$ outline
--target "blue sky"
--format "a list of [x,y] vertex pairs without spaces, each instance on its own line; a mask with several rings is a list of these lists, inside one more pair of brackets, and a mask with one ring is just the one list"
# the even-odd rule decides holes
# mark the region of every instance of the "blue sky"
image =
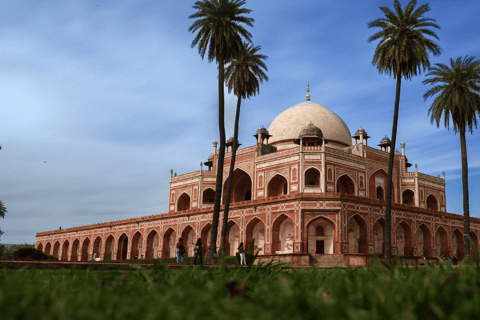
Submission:
[[[162,213],[167,211],[170,169],[181,174],[196,170],[213,150],[212,141],[218,138],[216,64],[201,59],[196,48],[190,48],[194,35],[188,32],[194,1],[174,0],[152,1],[5,1],[0,2],[0,138],[1,152],[0,198],[9,211],[0,226],[5,233],[0,240],[4,243],[34,243],[37,232]],[[369,145],[376,145],[386,133],[390,137],[395,93],[395,80],[386,75],[380,75],[371,62],[376,43],[368,43],[366,39],[376,31],[367,27],[367,23],[382,16],[379,6],[392,6],[393,1],[246,1],[255,22],[251,30],[254,44],[262,47],[261,52],[269,57],[267,61],[269,81],[261,87],[259,95],[242,103],[239,141],[245,146],[255,144],[253,134],[260,125],[268,127],[277,115],[292,106],[305,100],[306,84],[310,82],[312,101],[322,104],[342,117],[353,134],[361,125],[371,137]],[[418,164],[419,171],[436,176],[445,171],[447,208],[449,212],[462,214],[460,139],[453,131],[431,125],[427,112],[433,100],[423,101],[423,94],[430,88],[420,83],[426,78],[424,72],[410,81],[402,81],[398,141],[406,142],[406,154],[410,162]],[[479,23],[478,16],[480,0],[448,1],[434,0],[426,16],[435,19],[441,28],[437,33],[442,51],[441,56],[431,57],[431,63],[449,63],[449,59],[469,55],[480,59]],[[471,216],[480,217],[480,130],[467,135]],[[233,135],[235,96],[226,96],[227,137]]]

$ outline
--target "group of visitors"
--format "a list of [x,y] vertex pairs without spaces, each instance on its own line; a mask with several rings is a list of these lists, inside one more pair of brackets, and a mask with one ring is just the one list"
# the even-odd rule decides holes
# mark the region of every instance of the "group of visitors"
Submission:
[[[176,245],[176,253],[177,259],[176,258],[177,265],[179,262],[183,263],[184,259],[184,255],[186,251],[183,241],[183,238],[179,238],[179,240]],[[196,265],[197,261],[198,257],[201,265],[203,265],[202,250],[202,246],[203,244],[200,237],[197,241],[195,244],[194,249],[194,260],[193,264]],[[246,265],[245,252],[244,246],[243,242],[241,242],[238,248],[238,252],[240,256],[240,265]]]
[[138,255],[135,255],[133,259],[140,259],[144,259],[143,253],[140,258],[138,258]]
[[458,261],[458,257],[457,259],[456,255],[453,255],[453,258],[448,255],[446,257],[442,254],[441,256],[440,254],[440,259],[441,259],[446,262],[452,264],[453,262],[453,265],[457,265]]

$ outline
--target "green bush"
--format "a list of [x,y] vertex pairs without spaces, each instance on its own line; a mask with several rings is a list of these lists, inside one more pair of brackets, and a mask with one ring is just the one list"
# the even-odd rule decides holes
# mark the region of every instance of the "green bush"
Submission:
[[41,260],[57,260],[57,258],[56,257],[47,255],[41,251],[36,249],[33,247],[23,247],[21,248],[16,249],[18,250],[13,251],[11,255],[14,260],[22,259]]

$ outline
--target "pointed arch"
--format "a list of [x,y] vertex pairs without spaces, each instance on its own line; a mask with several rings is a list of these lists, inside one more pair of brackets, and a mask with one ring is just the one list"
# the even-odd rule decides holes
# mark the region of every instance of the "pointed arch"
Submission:
[[253,239],[255,239],[254,247],[253,250],[254,254],[259,253],[259,255],[264,255],[265,231],[265,226],[262,220],[257,217],[255,217],[249,221],[246,226],[246,233],[244,246],[246,251],[249,252],[251,249],[251,244]]
[[128,245],[128,236],[124,233],[119,237],[118,241],[117,252],[116,260],[125,260],[127,259]]
[[195,230],[191,225],[186,225],[181,234],[181,236],[183,239],[184,246],[186,251],[185,252],[185,256],[193,256],[193,252],[195,244],[196,241],[195,236],[196,235]]
[[81,261],[84,262],[89,261],[89,252],[90,244],[90,240],[87,236],[87,238],[85,238],[82,244],[81,255]]
[[61,257],[59,256],[60,242],[57,240],[54,245],[53,250],[53,251],[52,255],[56,257],[56,258],[60,260]]
[[475,250],[474,246],[475,245],[476,249],[477,249],[477,253],[480,251],[478,238],[477,234],[473,231],[469,231],[471,232],[469,234],[472,240],[473,241],[474,245],[470,244],[470,256],[475,258],[479,258],[477,257],[475,257]]
[[[379,185],[382,186],[383,192],[383,198],[382,202],[386,200],[386,198],[388,175],[384,168],[378,168],[371,173],[368,177],[368,186],[369,198],[373,199],[377,199],[377,188]],[[396,203],[396,189],[394,181],[392,181],[391,190],[392,188],[392,203]],[[377,185],[377,177],[381,182],[383,178],[383,183]]]
[[318,217],[308,222],[307,227],[307,252],[311,254],[334,254],[335,224],[331,220],[324,217]]
[[402,204],[412,206],[416,205],[415,204],[415,193],[412,189],[406,188],[402,193]]
[[431,209],[435,211],[438,211],[439,206],[438,201],[435,195],[431,193],[427,196],[426,201],[426,205],[427,209]]
[[435,236],[436,256],[438,257],[441,255],[447,256],[448,254],[448,236],[446,230],[441,226],[440,226],[436,229]]
[[316,187],[316,188],[320,187],[320,181],[321,171],[317,168],[313,166],[311,166],[304,170],[304,175],[305,187]]
[[373,225],[373,231],[374,249],[374,253],[379,254],[384,254],[385,252],[385,240],[384,242],[385,236],[384,238],[385,232],[385,221],[383,217],[377,219]]
[[[230,199],[230,203],[232,203],[252,200],[253,180],[250,174],[245,170],[241,168],[235,168],[232,177],[233,177],[231,193]],[[222,192],[222,203],[225,204],[227,192],[228,182],[229,177],[226,177],[224,180]]]
[[413,256],[413,238],[411,228],[409,224],[402,220],[401,222],[397,224],[396,231],[396,238],[397,250],[400,256]]
[[102,244],[102,238],[99,236],[97,236],[94,241],[93,246],[92,259],[94,262],[97,258],[99,261],[101,252]]
[[285,214],[282,213],[275,219],[272,225],[272,252],[283,252],[281,253],[293,252],[294,227],[293,220]]
[[225,240],[226,238],[226,245],[229,249],[228,254],[230,256],[235,256],[237,251],[237,249],[240,243],[240,229],[238,225],[233,221],[229,221],[227,225],[227,230]]
[[47,243],[45,246],[45,252],[43,252],[47,255],[50,255],[51,248],[51,244],[52,243],[48,242]]
[[159,240],[159,234],[154,230],[153,230],[148,234],[147,239],[147,243],[146,254],[145,258],[148,259],[152,259],[156,258],[156,253],[158,252]]
[[114,246],[115,240],[113,235],[111,233],[107,238],[105,242],[104,257],[103,261],[104,260],[112,260],[114,256]]
[[349,246],[349,253],[368,253],[367,230],[367,225],[365,220],[360,215],[356,214],[348,220],[347,227]]
[[37,247],[37,250],[43,251],[43,244],[41,243],[39,243]]
[[211,223],[207,223],[202,229],[201,232],[202,250],[202,255],[206,255],[206,253],[208,249],[210,244],[211,228]]
[[177,212],[182,211],[190,210],[191,206],[191,199],[190,195],[186,192],[184,192],[178,197],[177,202]]
[[432,249],[431,242],[431,234],[430,230],[425,224],[421,224],[417,229],[415,233],[416,240],[416,244],[415,249],[418,256],[421,256],[422,254],[426,257],[430,257],[432,256],[431,247]]
[[285,195],[289,193],[288,190],[288,180],[283,174],[277,173],[272,177],[270,178],[267,184],[267,193],[266,197],[273,197]]
[[165,233],[164,234],[163,245],[162,254],[162,258],[175,257],[176,252],[175,251],[175,247],[177,238],[176,233],[172,227],[169,227]]
[[142,252],[143,242],[143,236],[141,232],[139,231],[137,231],[134,235],[132,239],[131,248],[130,253],[131,251],[130,258],[134,258],[136,255],[139,259]]
[[64,261],[68,261],[69,244],[69,242],[70,241],[66,240],[63,242],[62,251],[61,260]]
[[203,204],[214,204],[215,192],[216,191],[212,188],[208,187],[203,190],[203,194],[202,198],[203,200]]
[[462,233],[459,229],[455,229],[452,235],[452,254],[456,256],[459,260],[464,258],[464,238]]
[[79,258],[80,243],[78,238],[76,238],[73,242],[72,244],[71,257],[70,261],[75,262],[76,262],[80,259]]
[[344,194],[353,195],[353,196],[357,195],[357,187],[354,180],[348,173],[342,173],[337,179],[335,183],[337,193]]

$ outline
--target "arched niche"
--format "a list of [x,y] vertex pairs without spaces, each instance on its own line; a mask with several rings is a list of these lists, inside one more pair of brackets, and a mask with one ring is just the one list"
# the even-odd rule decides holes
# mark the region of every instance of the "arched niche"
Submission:
[[75,262],[76,262],[79,260],[79,256],[80,244],[78,239],[75,239],[72,245],[71,257],[70,261]]
[[43,251],[43,244],[41,243],[39,243],[37,247],[37,250]]
[[[244,171],[240,169],[235,169],[233,173],[232,187],[231,190],[230,203],[248,201],[252,200],[252,180],[249,175],[249,174]],[[225,203],[226,199],[228,183],[228,178],[224,181],[223,190],[223,196],[222,203]]]
[[437,211],[438,211],[438,203],[436,197],[432,194],[431,194],[426,198],[427,209],[431,209]]
[[109,235],[107,238],[107,240],[105,242],[105,247],[104,260],[111,260],[113,259],[114,243],[114,239],[113,235]]
[[159,236],[157,232],[153,230],[148,234],[147,239],[147,243],[146,254],[145,258],[148,259],[152,259],[157,258],[156,255],[158,251],[159,240]]
[[215,191],[211,188],[204,189],[202,198],[203,200],[203,204],[214,204],[215,195]]
[[182,233],[182,236],[184,245],[186,252],[185,251],[185,256],[193,256],[195,252],[193,252],[196,240],[195,237],[195,230],[190,226],[186,226],[188,227],[185,227]]
[[246,239],[244,245],[245,249],[249,252],[251,249],[251,245],[253,238],[255,241],[253,251],[254,254],[259,253],[259,255],[264,255],[265,231],[265,227],[264,223],[260,219],[255,217],[247,224],[246,231]]
[[202,248],[202,254],[205,255],[206,255],[210,245],[211,231],[211,225],[212,224],[208,223],[202,228],[201,234]]
[[355,195],[355,185],[352,179],[346,174],[343,175],[337,179],[336,188],[337,193],[343,194],[354,195]]
[[237,251],[238,251],[238,247],[240,243],[240,230],[237,224],[232,221],[229,221],[227,225],[227,229],[226,238],[228,242],[225,246],[229,246],[229,255],[231,256],[235,256]]
[[283,176],[277,173],[274,177],[269,180],[267,188],[267,197],[274,197],[283,195],[288,194],[288,183],[287,179]]
[[462,233],[457,229],[456,228],[452,235],[452,253],[459,259],[463,259],[464,257],[464,239]]
[[379,218],[374,224],[373,229],[374,250],[374,253],[379,254],[384,254],[385,252],[384,234],[385,232],[385,222],[383,218]]
[[347,223],[347,227],[349,246],[349,253],[368,253],[367,232],[367,226],[365,220],[358,215],[354,215]]
[[[378,169],[378,170],[371,174],[368,182],[369,196],[371,199],[375,199],[379,200],[384,201],[386,200],[387,190],[387,185],[388,177],[386,172],[382,169]],[[396,202],[395,201],[395,189],[392,181],[391,189],[392,203]],[[380,200],[377,191],[380,186],[382,190],[381,198]]]
[[69,241],[67,240],[65,240],[63,244],[62,250],[62,254],[61,259],[63,261],[68,261],[69,244]]
[[307,252],[311,254],[334,254],[334,224],[328,220],[323,218],[317,218],[309,223],[307,227]]
[[287,216],[283,214],[277,218],[273,224],[273,242],[272,240],[273,250],[271,251],[278,253],[292,253],[293,251],[294,229],[294,225],[292,219]]
[[95,239],[93,246],[93,254],[92,259],[100,259],[102,244],[102,240],[100,236],[97,236]]
[[421,225],[420,225],[416,232],[416,247],[417,255],[420,256],[423,254],[426,257],[431,257],[431,234],[429,229],[423,224]]
[[169,228],[164,234],[163,242],[162,257],[163,258],[175,257],[176,255],[176,243],[177,239],[175,231],[171,228]]
[[410,226],[404,221],[402,221],[402,222],[398,224],[396,231],[396,244],[398,252],[400,256],[413,256],[412,234]]
[[125,233],[121,235],[118,241],[117,254],[116,260],[125,260],[127,259],[128,243],[128,238],[126,234]]
[[305,187],[316,187],[316,188],[320,187],[320,171],[317,169],[312,167],[305,171],[305,176],[304,174],[305,182]]
[[57,240],[54,246],[52,255],[56,257],[60,260],[61,257],[59,256],[60,242],[58,241]]
[[403,204],[406,205],[414,206],[415,204],[415,195],[413,191],[409,189],[407,189],[403,191],[402,196]]
[[140,259],[143,247],[143,236],[138,230],[133,237],[132,240],[131,247],[131,251],[130,249],[131,255],[129,256],[133,259],[136,255]]
[[379,185],[376,189],[376,199],[382,201],[384,201],[385,200],[384,195],[384,191],[382,187],[380,186]]
[[437,258],[441,255],[447,256],[448,254],[448,239],[447,234],[444,228],[440,227],[436,230],[435,234],[436,254]]
[[178,198],[177,203],[177,211],[182,211],[189,210],[191,206],[191,201],[190,196],[186,193],[184,193]]
[[84,262],[88,261],[89,260],[89,256],[90,240],[89,238],[85,238],[82,245],[81,256],[81,261]]
[[52,243],[48,242],[45,247],[45,252],[43,252],[47,255],[50,255],[51,248],[51,244]]

